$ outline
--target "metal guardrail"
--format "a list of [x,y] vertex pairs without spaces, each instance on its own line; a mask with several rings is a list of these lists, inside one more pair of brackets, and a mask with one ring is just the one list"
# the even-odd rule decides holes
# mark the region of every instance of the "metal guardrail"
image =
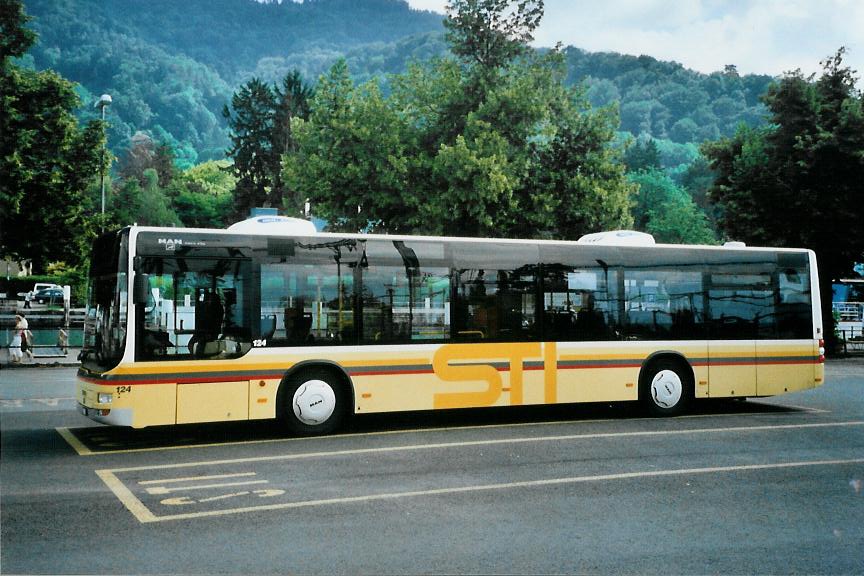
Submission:
[[[83,345],[84,327],[83,322],[71,323],[68,329],[61,327],[38,327],[29,329],[33,336],[33,346],[34,350],[42,348],[57,348],[62,346],[60,330],[63,329],[66,333],[66,348],[79,348]],[[0,349],[4,349],[9,348],[15,331],[13,327],[4,327],[0,329]]]
[[853,355],[864,355],[864,329],[860,328],[852,328],[839,330],[840,344],[844,355],[848,356]]
[[[843,355],[849,356],[856,355],[864,355],[864,328],[851,328],[838,330],[839,345]],[[59,330],[63,327],[38,327],[29,329],[33,335],[33,350],[63,348]],[[66,332],[66,341],[65,348],[81,348],[83,344],[84,332],[84,323],[80,321],[71,323],[68,329],[63,328]],[[8,349],[13,338],[14,328],[4,326],[0,331],[0,350]]]
[[832,302],[832,310],[838,315],[840,321],[845,322],[859,322],[864,320],[864,303],[860,302]]

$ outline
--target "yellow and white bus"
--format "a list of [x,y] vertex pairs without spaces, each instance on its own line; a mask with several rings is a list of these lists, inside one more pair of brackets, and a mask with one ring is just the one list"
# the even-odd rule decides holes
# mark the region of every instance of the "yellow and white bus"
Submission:
[[812,251],[800,249],[655,245],[652,238],[636,233],[610,233],[573,242],[316,233],[313,228],[282,229],[284,217],[262,217],[225,230],[131,227],[98,238],[93,250],[86,329],[77,392],[81,412],[100,423],[137,427],[202,422],[280,418],[297,434],[321,434],[333,431],[352,414],[476,407],[591,402],[641,401],[653,415],[676,415],[701,399],[769,396],[820,386],[824,377],[823,339],[816,260]]

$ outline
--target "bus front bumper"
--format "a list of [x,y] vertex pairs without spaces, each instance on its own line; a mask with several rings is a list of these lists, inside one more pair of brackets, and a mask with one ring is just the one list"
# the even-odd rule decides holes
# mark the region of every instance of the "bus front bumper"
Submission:
[[133,413],[132,409],[102,408],[96,408],[88,407],[78,402],[78,411],[83,415],[97,422],[109,425],[122,426],[132,426],[133,418]]

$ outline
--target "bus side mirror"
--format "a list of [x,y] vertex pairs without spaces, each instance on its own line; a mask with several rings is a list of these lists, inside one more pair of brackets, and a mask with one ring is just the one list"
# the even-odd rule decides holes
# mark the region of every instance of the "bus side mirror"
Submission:
[[148,302],[149,292],[149,274],[136,273],[134,278],[133,291],[133,304],[145,304]]

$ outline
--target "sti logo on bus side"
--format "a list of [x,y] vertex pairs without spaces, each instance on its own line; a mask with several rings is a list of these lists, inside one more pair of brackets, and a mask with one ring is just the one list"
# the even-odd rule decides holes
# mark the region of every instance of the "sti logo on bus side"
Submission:
[[[439,393],[434,396],[434,408],[462,408],[480,406],[490,406],[496,403],[504,391],[509,391],[511,405],[521,405],[523,401],[523,382],[524,362],[532,360],[542,368],[544,385],[544,402],[557,403],[557,346],[555,342],[536,343],[452,344],[441,346],[433,356],[433,372],[441,379],[449,382],[484,381],[487,389],[478,391]],[[496,361],[503,361],[510,376],[508,389],[504,388]]]

